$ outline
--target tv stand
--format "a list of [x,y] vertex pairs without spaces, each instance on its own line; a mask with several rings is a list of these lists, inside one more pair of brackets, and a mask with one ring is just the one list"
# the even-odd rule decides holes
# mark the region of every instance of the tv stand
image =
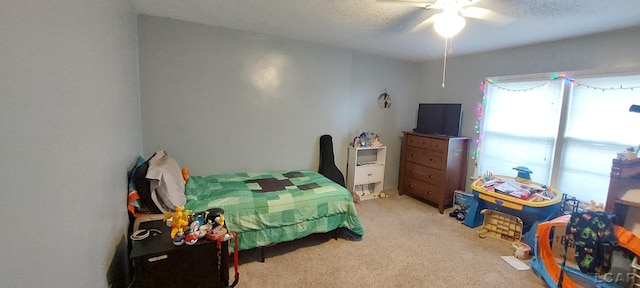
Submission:
[[465,190],[466,185],[469,138],[430,134],[405,131],[403,133],[399,188],[399,195],[408,194],[437,205],[439,212],[443,214],[445,205],[450,206],[453,202],[454,190]]

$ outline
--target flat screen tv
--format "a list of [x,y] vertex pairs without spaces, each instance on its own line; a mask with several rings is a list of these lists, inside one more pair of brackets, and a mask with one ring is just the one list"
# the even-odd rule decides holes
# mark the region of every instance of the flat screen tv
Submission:
[[435,134],[451,136],[460,136],[460,131],[462,116],[462,104],[448,103],[420,103],[418,110],[417,127],[413,130],[416,132],[431,134]]

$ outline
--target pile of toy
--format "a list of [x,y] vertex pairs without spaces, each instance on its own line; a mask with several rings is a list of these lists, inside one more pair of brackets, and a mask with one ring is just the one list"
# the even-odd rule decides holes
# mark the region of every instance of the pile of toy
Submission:
[[216,240],[221,239],[224,241],[234,238],[228,232],[224,224],[224,210],[220,208],[214,208],[198,214],[191,213],[190,209],[185,211],[183,206],[178,206],[175,212],[166,213],[163,219],[171,229],[170,236],[174,245],[179,246],[183,244],[194,245],[201,238],[206,237],[211,240]]
[[624,257],[634,257],[632,268],[640,252],[640,238],[631,231],[627,231],[624,227],[613,224],[615,215],[602,211],[593,202],[590,207],[595,209],[582,209],[578,200],[568,198],[564,200],[574,202],[573,209],[569,214],[562,212],[559,217],[538,224],[533,248],[534,256],[530,263],[533,271],[545,281],[548,287],[563,287],[567,288],[580,287],[587,283],[589,287],[608,288],[619,288],[618,282],[632,282],[636,279],[629,279],[630,274],[611,273],[613,249],[623,251],[620,255]]
[[378,134],[371,132],[362,132],[359,136],[355,137],[350,145],[356,148],[366,148],[371,147],[375,148],[384,146],[380,140],[380,138]]

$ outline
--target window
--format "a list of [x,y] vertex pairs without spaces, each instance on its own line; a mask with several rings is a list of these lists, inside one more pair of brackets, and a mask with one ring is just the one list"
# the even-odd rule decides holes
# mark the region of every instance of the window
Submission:
[[558,77],[551,81],[541,78],[487,81],[483,106],[484,110],[480,129],[481,137],[478,158],[478,173],[491,172],[496,175],[516,176],[513,167],[524,166],[533,171],[532,181],[556,187],[560,191],[586,202],[593,200],[600,204],[606,202],[612,160],[620,152],[640,144],[640,113],[628,112],[631,104],[640,104],[640,74],[626,75],[585,76],[573,78]]

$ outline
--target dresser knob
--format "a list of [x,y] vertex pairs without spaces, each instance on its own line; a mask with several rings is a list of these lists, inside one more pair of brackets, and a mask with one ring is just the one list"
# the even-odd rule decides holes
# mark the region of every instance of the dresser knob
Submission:
[[414,188],[414,187],[411,183],[409,186],[410,188]]
[[410,173],[414,173],[414,170],[412,169],[411,168]]
[[435,159],[434,158],[430,158],[431,163],[432,162],[435,162]]
[[410,156],[415,158],[416,156],[416,154],[415,153]]
[[432,179],[435,177],[433,175],[429,175],[429,178]]
[[432,195],[432,192],[430,191],[427,192],[428,195]]

